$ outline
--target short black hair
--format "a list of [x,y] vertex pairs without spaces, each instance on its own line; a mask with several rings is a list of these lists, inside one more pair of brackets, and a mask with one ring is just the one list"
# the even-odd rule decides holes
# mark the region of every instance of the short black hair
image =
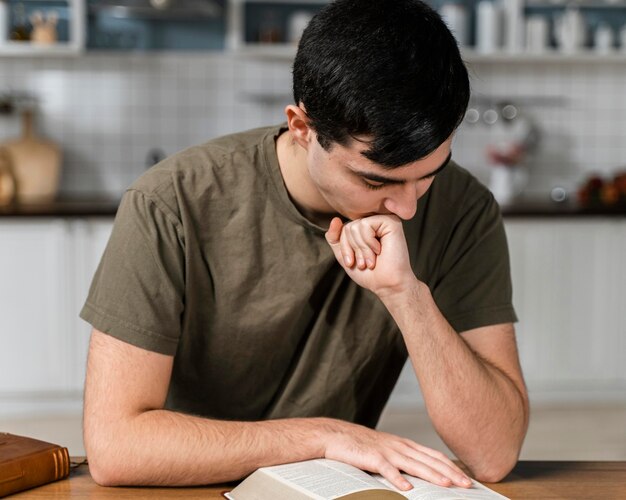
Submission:
[[440,17],[431,7],[419,0],[336,0],[323,8],[311,21],[302,35],[293,67],[293,93],[296,104],[303,104],[321,146],[328,151],[335,142],[345,146],[357,136],[371,136],[370,148],[362,154],[373,162],[389,168],[398,167],[423,158],[440,146],[461,123],[468,105],[470,90],[467,70],[462,60],[456,40]]

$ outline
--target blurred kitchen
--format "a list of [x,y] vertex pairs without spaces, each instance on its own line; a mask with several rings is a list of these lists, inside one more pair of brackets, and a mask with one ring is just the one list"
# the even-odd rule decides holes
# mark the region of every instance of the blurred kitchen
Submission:
[[[77,317],[113,222],[116,206],[125,188],[160,158],[219,135],[283,121],[283,107],[290,102],[290,70],[297,40],[312,14],[326,2],[317,0],[0,0],[0,430],[37,437],[68,446],[72,455],[82,454],[81,399],[89,326]],[[503,208],[511,255],[519,348],[533,408],[530,430],[522,459],[626,459],[626,101],[626,0],[431,0],[458,38],[471,74],[473,99],[453,145],[454,159],[490,187]],[[407,365],[379,427],[408,436],[428,446],[444,449],[415,394],[419,389]]]

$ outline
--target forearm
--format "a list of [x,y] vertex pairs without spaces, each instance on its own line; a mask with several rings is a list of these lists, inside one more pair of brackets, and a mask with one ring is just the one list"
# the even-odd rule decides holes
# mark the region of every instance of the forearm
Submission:
[[526,397],[507,374],[474,353],[460,335],[455,332],[438,309],[426,285],[418,282],[409,291],[382,299],[401,330],[423,394],[427,409],[436,429],[450,449],[467,465],[477,478],[487,481],[498,481],[515,465],[527,429],[528,415]]
[[167,485],[174,486],[208,484],[240,479],[259,467],[314,458],[323,456],[324,451],[322,435],[333,422],[328,419],[290,419],[259,422],[236,422],[211,420],[165,410],[150,410],[129,418],[107,423],[101,422],[86,438],[86,446],[92,474],[98,483],[106,485]]

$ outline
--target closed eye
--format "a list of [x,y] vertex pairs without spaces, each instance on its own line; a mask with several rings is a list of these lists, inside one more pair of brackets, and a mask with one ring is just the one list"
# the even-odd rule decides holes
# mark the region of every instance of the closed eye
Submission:
[[363,182],[365,186],[369,189],[373,190],[377,190],[382,188],[387,185],[386,183],[377,181],[369,180],[362,178]]

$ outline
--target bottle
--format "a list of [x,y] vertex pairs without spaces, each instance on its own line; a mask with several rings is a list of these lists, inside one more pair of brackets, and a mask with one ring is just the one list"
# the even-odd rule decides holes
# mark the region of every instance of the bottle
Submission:
[[258,42],[263,43],[279,43],[283,41],[283,36],[278,21],[277,17],[274,11],[270,10],[265,12],[259,27]]
[[502,22],[500,6],[491,0],[482,0],[477,4],[476,50],[480,53],[492,53],[497,51],[501,46],[501,39],[500,35]]
[[28,23],[24,6],[22,3],[19,3],[14,6],[13,16],[15,20],[15,23],[12,28],[9,36],[10,40],[17,41],[30,41],[30,30],[28,26]]
[[467,46],[469,42],[468,19],[466,7],[460,3],[446,3],[441,6],[439,13],[446,24],[455,37],[460,47]]
[[574,53],[581,50],[584,46],[587,36],[587,28],[585,19],[579,9],[574,7],[568,7],[561,16],[555,19],[555,35],[560,51],[567,53]]
[[531,53],[542,53],[547,50],[549,42],[549,31],[548,20],[543,15],[531,15],[526,20],[526,50]]
[[612,52],[613,48],[614,40],[614,36],[613,29],[608,24],[602,23],[597,26],[595,30],[593,39],[594,45],[594,50],[599,53],[604,54]]
[[509,52],[516,53],[520,52],[523,46],[523,0],[503,0],[505,16],[505,29],[506,36],[505,43],[505,47]]
[[288,22],[288,41],[294,44],[298,44],[303,32],[309,23],[313,16],[312,12],[306,11],[296,11],[289,17]]

